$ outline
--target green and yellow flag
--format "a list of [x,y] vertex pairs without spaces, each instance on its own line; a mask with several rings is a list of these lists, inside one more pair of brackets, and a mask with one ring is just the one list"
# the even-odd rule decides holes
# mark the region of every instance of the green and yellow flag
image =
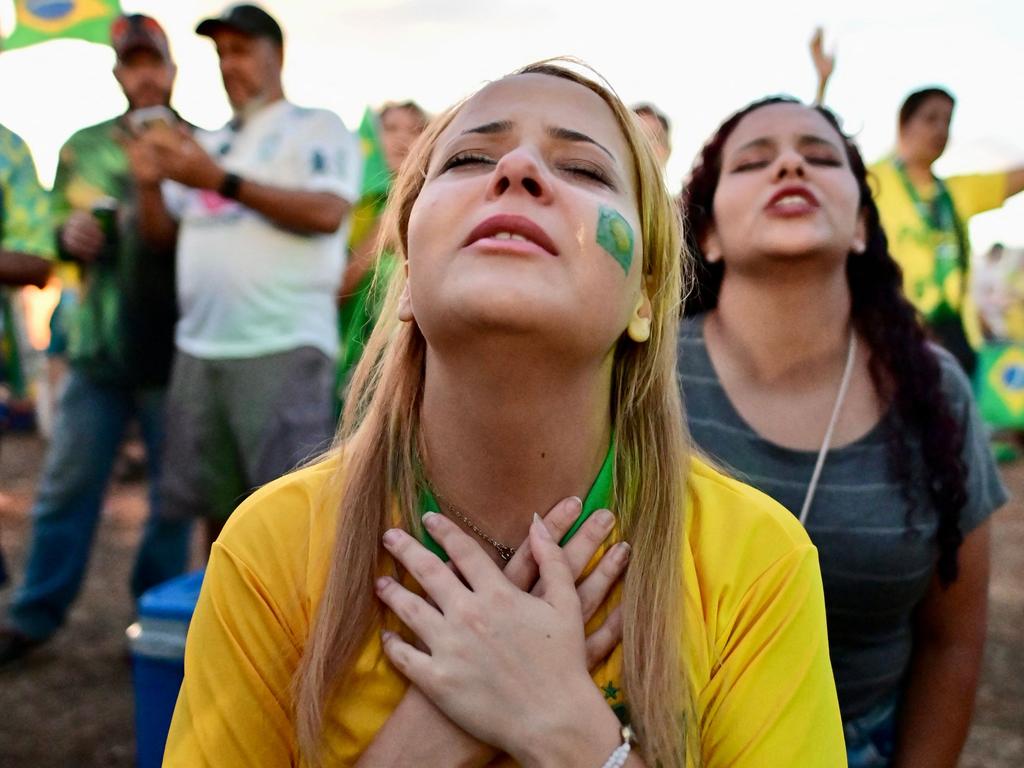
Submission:
[[386,163],[378,131],[378,115],[372,108],[366,107],[358,132],[364,165],[361,197],[386,198],[390,186],[391,176]]
[[73,38],[110,45],[110,24],[121,12],[119,0],[14,0],[16,16],[16,25],[13,32],[3,40],[2,50],[9,50],[59,38]]
[[1024,345],[1009,343],[988,343],[979,351],[978,364],[975,374],[975,391],[979,408],[984,420],[993,427],[1024,429]]

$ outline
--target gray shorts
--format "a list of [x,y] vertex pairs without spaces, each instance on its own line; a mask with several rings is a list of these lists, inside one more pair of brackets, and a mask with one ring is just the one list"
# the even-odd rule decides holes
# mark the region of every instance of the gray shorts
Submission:
[[167,404],[167,429],[161,488],[164,516],[172,518],[199,516],[223,522],[243,499],[256,488],[288,472],[329,445],[334,432],[333,401],[334,362],[317,348],[306,347],[254,358],[206,360],[177,351],[173,366]]

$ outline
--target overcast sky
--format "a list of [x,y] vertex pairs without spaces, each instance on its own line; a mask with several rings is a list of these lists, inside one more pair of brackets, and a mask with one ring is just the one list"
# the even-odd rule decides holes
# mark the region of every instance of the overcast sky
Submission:
[[[285,87],[292,101],[335,109],[354,130],[366,105],[410,97],[435,112],[484,83],[532,60],[565,53],[583,58],[604,75],[627,102],[653,101],[672,117],[674,152],[669,167],[669,184],[676,189],[700,144],[727,114],[762,94],[785,92],[810,99],[815,84],[806,44],[816,23],[827,27],[827,47],[837,46],[838,62],[828,98],[871,161],[892,149],[897,106],[908,91],[926,84],[944,84],[959,97],[950,147],[937,168],[942,173],[987,170],[1024,162],[1024,0],[849,0],[793,0],[781,3],[667,0],[267,0],[262,4],[281,21],[286,37]],[[0,54],[0,121],[21,134],[32,147],[44,183],[51,183],[58,147],[74,130],[121,112],[125,103],[110,73],[114,55],[108,48],[75,41],[58,41]],[[126,11],[150,13],[166,27],[179,68],[174,104],[188,120],[209,128],[229,117],[211,42],[194,34],[195,22],[224,8],[219,0],[122,0]],[[971,231],[976,249],[997,239],[1024,246],[1024,194],[999,211],[977,217]],[[0,25],[7,32],[14,25],[12,0],[0,0]]]

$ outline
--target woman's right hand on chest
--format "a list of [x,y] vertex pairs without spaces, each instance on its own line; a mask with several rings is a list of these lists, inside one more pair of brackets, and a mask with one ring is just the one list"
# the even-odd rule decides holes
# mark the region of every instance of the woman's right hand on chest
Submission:
[[[477,740],[453,723],[415,685],[410,685],[403,699],[357,765],[362,766],[436,765],[441,766],[484,766],[491,762],[498,752],[493,747]],[[609,548],[585,579],[576,583],[584,623],[588,622],[604,603],[623,574],[628,562],[629,546],[621,543]],[[597,510],[589,517],[563,549],[577,581],[614,527],[614,516],[606,510]],[[622,624],[620,608],[616,606],[601,625],[586,637],[587,664],[590,669],[597,667],[622,640]],[[520,589],[534,593],[538,588],[538,567],[531,553],[527,538],[504,570],[506,577]],[[570,497],[556,504],[543,519],[556,542],[567,533],[582,512],[579,498]]]

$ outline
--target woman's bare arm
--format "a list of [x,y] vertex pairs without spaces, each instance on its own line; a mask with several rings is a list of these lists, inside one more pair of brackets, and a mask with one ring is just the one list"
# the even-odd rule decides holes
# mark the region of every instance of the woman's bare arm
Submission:
[[894,768],[955,768],[969,729],[980,671],[986,628],[989,557],[990,522],[986,522],[966,537],[959,551],[959,577],[952,585],[943,589],[936,578],[917,615],[910,681],[902,708],[900,730]]

